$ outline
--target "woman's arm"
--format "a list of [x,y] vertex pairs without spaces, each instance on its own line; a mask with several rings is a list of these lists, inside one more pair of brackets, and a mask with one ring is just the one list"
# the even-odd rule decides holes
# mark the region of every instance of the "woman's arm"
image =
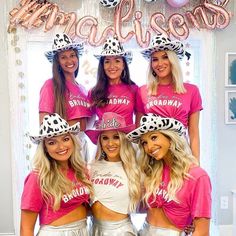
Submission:
[[192,153],[197,159],[199,162],[200,156],[200,145],[199,128],[199,119],[200,113],[199,111],[191,114],[189,118],[189,125],[188,130],[190,142],[190,146],[192,151]]
[[193,223],[195,227],[195,229],[192,235],[193,236],[209,236],[210,220],[211,219],[205,218],[195,218],[193,222]]
[[37,219],[38,213],[26,210],[22,210],[21,213],[21,217],[20,232],[20,236],[34,236],[34,232],[35,224]]
[[78,122],[80,122],[80,131],[82,131],[86,130],[86,128],[87,118],[79,118],[81,119],[76,119],[68,121],[69,125],[73,125],[77,123]]
[[141,118],[144,114],[140,112],[136,112],[135,124],[137,128],[138,127],[140,126],[140,120]]

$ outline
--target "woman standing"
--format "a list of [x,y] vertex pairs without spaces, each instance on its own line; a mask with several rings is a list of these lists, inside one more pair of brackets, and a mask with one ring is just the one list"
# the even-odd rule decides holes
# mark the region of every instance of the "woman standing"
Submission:
[[78,84],[76,80],[79,68],[79,58],[82,54],[84,48],[82,43],[73,43],[69,36],[64,33],[59,35],[59,33],[55,36],[52,47],[52,50],[45,53],[46,57],[52,64],[52,79],[47,80],[42,87],[40,93],[39,111],[40,119],[40,124],[42,121],[44,116],[51,113],[56,112],[71,125],[80,122],[80,127],[81,131],[84,131],[86,127],[86,119],[92,115],[89,108],[89,104],[87,100],[87,93],[82,85]]
[[128,65],[132,60],[132,52],[126,52],[121,44],[118,40],[116,36],[107,39],[100,54],[94,56],[99,59],[99,62],[97,76],[97,82],[95,86],[91,90],[89,93],[90,100],[93,109],[93,113],[97,115],[100,120],[105,112],[113,112],[118,114],[124,117],[127,125],[133,124],[133,118],[136,113],[135,105],[136,93],[138,87],[130,78],[130,74]]
[[193,223],[195,229],[192,236],[209,236],[209,231],[211,212],[211,185],[209,177],[206,172],[202,168],[198,166],[197,161],[191,153],[190,148],[184,136],[185,129],[182,123],[172,118],[163,118],[154,114],[149,114],[141,117],[140,127],[128,134],[127,137],[130,141],[139,142],[141,151],[141,170],[144,175],[144,184],[145,192],[143,196],[143,200],[147,207],[147,217],[140,234],[142,236],[152,236],[156,235],[165,236],[180,236],[182,231],[189,225]]
[[44,116],[40,129],[39,135],[30,137],[33,142],[38,144],[34,159],[34,168],[26,178],[23,192],[21,200],[21,236],[33,236],[36,221],[39,215],[40,228],[37,236],[72,236],[76,235],[81,236],[86,236],[88,233],[86,226],[87,213],[86,206],[89,202],[90,192],[92,195],[92,188],[91,183],[88,178],[86,167],[78,151],[80,147],[73,135],[79,132],[79,123],[69,126],[69,124],[57,114],[55,113]]
[[137,101],[137,111],[143,114],[152,113],[165,117],[171,117],[180,121],[187,128],[190,145],[193,154],[198,160],[200,157],[200,148],[199,125],[199,120],[200,112],[202,109],[202,100],[198,89],[195,85],[187,83],[183,83],[183,78],[180,61],[185,55],[189,58],[190,54],[185,52],[183,44],[179,41],[171,41],[170,39],[163,36],[157,36],[153,38],[150,47],[141,52],[144,57],[149,60],[148,76],[147,85],[142,86],[138,92]]
[[129,213],[135,212],[140,200],[141,191],[140,184],[140,174],[139,169],[136,163],[135,152],[130,142],[125,138],[125,134],[134,129],[135,125],[127,125],[123,117],[115,113],[109,112],[103,114],[102,119],[97,122],[94,130],[87,130],[85,132],[91,140],[97,147],[96,160],[91,165],[91,179],[94,190],[94,195],[91,202],[93,219],[93,225],[92,236],[104,236],[109,235],[116,236],[137,235],[136,231],[130,219]]

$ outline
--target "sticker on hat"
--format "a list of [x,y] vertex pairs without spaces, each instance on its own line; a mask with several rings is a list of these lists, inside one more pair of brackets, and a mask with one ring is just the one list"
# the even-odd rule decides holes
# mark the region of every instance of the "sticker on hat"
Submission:
[[72,49],[76,49],[78,53],[79,56],[83,56],[82,55],[84,48],[84,47],[83,43],[76,43],[72,41],[72,40],[67,34],[63,33],[57,33],[53,41],[52,50],[45,52],[45,55],[49,62],[53,62],[53,57],[54,59],[55,54],[61,51]]
[[69,132],[70,133],[77,134],[80,130],[80,124],[79,122],[75,124],[72,126],[69,125],[67,121],[66,121],[62,118],[56,113],[52,113],[44,116],[42,124],[40,126],[39,134],[37,135],[29,135],[30,138],[32,142],[37,144],[41,141],[46,138],[50,138],[52,137],[61,135]]
[[163,117],[159,116],[155,114],[149,113],[149,114],[142,116],[140,122],[140,126],[129,133],[125,136],[131,141],[137,143],[142,135],[146,133],[151,131],[166,130],[171,130],[177,132],[181,137],[184,133],[185,135],[186,130],[183,124],[179,121],[173,118]]
[[94,54],[94,56],[98,59],[105,56],[121,56],[125,58],[127,63],[131,63],[132,59],[132,55],[133,56],[131,51],[125,51],[122,45],[119,41],[117,36],[115,34],[114,36],[107,38],[107,39],[104,44],[102,48],[102,49],[101,53],[97,54]]
[[135,128],[135,124],[127,125],[126,124],[124,117],[121,116],[116,113],[112,112],[107,112],[105,113],[104,113],[101,120],[99,120],[95,121],[93,128],[94,129],[89,129],[85,131],[86,134],[94,144],[97,144],[98,138],[100,134],[104,131],[114,130],[122,132],[127,134]]

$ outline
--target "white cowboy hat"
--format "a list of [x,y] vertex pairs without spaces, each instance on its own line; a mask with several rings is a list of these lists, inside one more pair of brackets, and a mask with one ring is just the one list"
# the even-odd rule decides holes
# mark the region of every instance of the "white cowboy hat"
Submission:
[[39,135],[29,135],[30,138],[32,142],[37,144],[41,142],[43,139],[61,135],[69,132],[72,133],[77,134],[80,130],[80,124],[79,122],[73,125],[74,126],[69,126],[69,124],[56,113],[52,113],[45,116],[44,116],[42,124],[40,126]]
[[177,40],[172,40],[169,38],[164,36],[160,36],[156,35],[158,36],[154,36],[151,42],[149,47],[144,50],[141,51],[141,53],[144,57],[144,58],[149,60],[151,58],[151,54],[154,52],[159,51],[164,51],[162,50],[169,51],[174,51],[177,55],[179,59],[181,59],[186,55],[188,59],[190,58],[191,54],[185,51],[183,43]]
[[84,47],[83,43],[74,43],[70,37],[67,34],[63,33],[57,33],[53,41],[52,50],[45,52],[45,55],[49,62],[52,62],[55,55],[57,53],[61,51],[72,49],[76,49],[78,51],[78,55],[81,57],[84,49]]
[[139,127],[136,129],[127,134],[126,137],[131,141],[137,143],[142,135],[146,133],[151,131],[166,130],[171,130],[177,132],[181,137],[185,132],[186,130],[183,124],[179,121],[173,118],[167,118],[161,117],[155,114],[149,113],[149,114],[142,116],[140,122],[140,127]]
[[132,60],[132,56],[133,56],[131,51],[125,51],[123,47],[119,41],[116,35],[113,36],[108,38],[107,39],[104,44],[102,48],[102,50],[100,54],[94,54],[94,56],[98,59],[105,56],[121,56],[125,58],[127,63],[130,64]]

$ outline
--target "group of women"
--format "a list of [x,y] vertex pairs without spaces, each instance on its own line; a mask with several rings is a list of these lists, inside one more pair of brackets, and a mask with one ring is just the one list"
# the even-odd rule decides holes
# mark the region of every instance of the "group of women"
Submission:
[[[80,57],[83,51],[83,44],[73,42],[67,34],[57,34],[54,40],[52,50],[44,54],[52,64],[53,79],[47,80],[41,89],[39,106],[40,128],[39,134],[30,136],[31,140],[38,145],[34,159],[34,168],[26,178],[21,201],[21,236],[33,236],[36,222],[39,215],[39,236],[88,235],[100,236],[111,235],[171,236],[185,235],[185,231],[194,236],[209,236],[211,209],[211,183],[208,175],[199,165],[200,154],[199,127],[199,113],[202,108],[201,98],[198,88],[194,85],[184,83],[179,60],[190,54],[186,52],[182,43],[163,36],[155,36],[149,47],[141,52],[149,62],[147,83],[139,88],[131,79],[128,65],[132,60],[132,53],[125,50],[115,35],[107,39],[100,54],[95,55],[99,61],[96,84],[87,94],[84,88],[76,82]],[[84,156],[90,144],[84,144],[84,134],[97,146],[95,158],[91,163],[86,163]],[[138,233],[129,215],[136,212],[143,212],[147,214],[143,227]],[[88,124],[94,115],[96,120],[92,129]],[[92,224],[87,227],[86,219],[90,215]]]

